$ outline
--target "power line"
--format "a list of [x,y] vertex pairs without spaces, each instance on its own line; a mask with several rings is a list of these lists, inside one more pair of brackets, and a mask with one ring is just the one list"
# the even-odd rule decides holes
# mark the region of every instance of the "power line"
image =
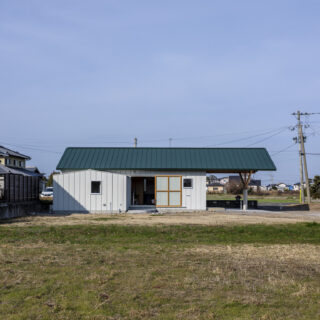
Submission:
[[38,151],[50,153],[61,154],[61,152],[50,150],[42,149],[38,148],[26,147],[22,145],[18,145],[9,143],[2,142],[6,145],[12,146],[14,147],[18,147],[22,149]]
[[[251,134],[255,132],[260,133],[258,132],[263,132],[266,130],[250,130],[252,131],[233,132],[218,134],[205,136],[201,136],[177,137],[173,137],[172,140],[193,140],[200,139],[213,138],[222,136],[235,135],[246,134],[251,133]],[[163,139],[147,140],[143,140],[142,138],[141,142],[144,143],[157,142],[168,141],[168,138],[161,138]],[[278,127],[267,131],[267,133],[284,128],[283,125],[282,127]],[[260,134],[256,135],[252,137],[259,136],[260,136]],[[248,138],[243,138],[246,139]]]
[[295,143],[293,144],[292,144],[283,149],[276,152],[271,155],[272,156],[274,156],[283,152],[293,147],[294,145],[295,147]]
[[249,147],[262,142],[268,140],[273,137],[285,131],[287,128],[284,129],[279,131],[271,135],[270,136],[255,142],[255,143],[250,144],[245,147]]
[[[213,145],[208,145],[205,147],[216,146],[223,145],[232,143],[242,141],[253,139],[253,138],[269,134],[274,132],[274,130],[269,130],[269,131],[256,135],[254,135],[247,137],[242,138],[233,140],[231,140],[221,143]],[[283,130],[280,131],[283,131],[288,128],[286,127],[282,127]],[[278,130],[277,133],[275,134],[278,134]],[[259,142],[254,143],[255,144]]]

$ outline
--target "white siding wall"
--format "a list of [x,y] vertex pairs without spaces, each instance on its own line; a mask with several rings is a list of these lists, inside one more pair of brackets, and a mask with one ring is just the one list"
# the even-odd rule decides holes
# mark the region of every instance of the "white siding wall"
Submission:
[[[114,212],[125,211],[127,207],[126,194],[126,176],[121,174],[100,171],[92,170],[86,170],[84,171],[76,171],[54,175],[54,192],[53,211],[60,211],[85,212]],[[101,181],[101,194],[91,194],[91,181]]]
[[[138,176],[175,175],[180,175],[184,178],[191,178],[193,181],[193,187],[189,189],[182,188],[182,207],[191,210],[206,210],[206,172],[191,172],[186,171],[182,172],[144,171],[140,170],[124,171],[115,171],[109,172],[93,170],[80,171],[66,172],[58,175],[54,175],[54,192],[53,211],[60,211],[85,212],[113,212],[126,211],[129,207],[130,203],[131,185],[130,177]],[[101,194],[91,194],[91,181],[101,181]]]

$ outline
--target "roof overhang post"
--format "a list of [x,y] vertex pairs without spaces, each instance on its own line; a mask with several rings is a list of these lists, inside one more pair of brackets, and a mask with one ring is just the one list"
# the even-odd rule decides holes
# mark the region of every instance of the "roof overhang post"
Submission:
[[239,173],[240,178],[242,183],[243,189],[243,205],[242,209],[245,211],[249,210],[248,209],[248,186],[250,182],[251,176],[253,172],[251,171],[249,172],[247,172]]

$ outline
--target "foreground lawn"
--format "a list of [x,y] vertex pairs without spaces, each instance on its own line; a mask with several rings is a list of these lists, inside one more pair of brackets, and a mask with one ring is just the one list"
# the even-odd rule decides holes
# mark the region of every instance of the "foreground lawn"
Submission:
[[320,315],[320,223],[300,223],[298,224],[265,226],[259,225],[225,227],[195,226],[93,226],[55,226],[13,227],[1,225],[0,232],[0,318],[7,319],[286,319],[318,319]]

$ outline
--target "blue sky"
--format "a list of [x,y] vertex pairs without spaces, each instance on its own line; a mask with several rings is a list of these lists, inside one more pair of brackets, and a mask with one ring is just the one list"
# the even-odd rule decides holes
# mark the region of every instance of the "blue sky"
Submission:
[[[225,1],[164,1],[97,1],[31,1],[1,0],[0,5],[0,94],[1,128],[0,143],[32,156],[31,162],[47,174],[54,169],[65,147],[70,146],[131,146],[136,135],[139,146],[168,146],[171,137],[173,146],[265,147],[273,154],[290,146],[294,135],[288,128],[295,124],[295,118],[290,114],[299,109],[310,112],[320,112],[320,2],[311,0]],[[269,173],[260,173],[265,183],[283,181],[290,183],[298,181],[298,160],[297,145],[273,156],[278,169],[271,178]],[[308,139],[306,146],[308,152],[320,152],[320,114],[306,118]],[[310,176],[320,173],[319,156],[308,156]]]

